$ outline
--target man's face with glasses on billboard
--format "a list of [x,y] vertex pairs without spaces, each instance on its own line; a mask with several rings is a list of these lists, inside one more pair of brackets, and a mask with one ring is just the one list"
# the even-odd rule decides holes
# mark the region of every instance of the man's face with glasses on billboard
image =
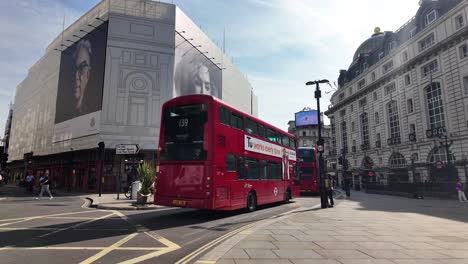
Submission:
[[91,53],[92,55],[91,43],[87,40],[82,40],[77,44],[77,48],[74,54],[76,71],[75,74],[75,96],[76,100],[75,109],[79,111],[79,112],[83,111],[83,99],[84,99],[91,71]]

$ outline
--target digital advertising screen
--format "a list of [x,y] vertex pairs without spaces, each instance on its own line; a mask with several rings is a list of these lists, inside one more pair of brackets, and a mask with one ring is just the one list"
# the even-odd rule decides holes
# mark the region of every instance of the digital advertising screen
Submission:
[[70,46],[62,51],[60,65],[58,87],[56,105],[54,135],[53,142],[56,142],[98,133],[99,131],[99,124],[100,112],[102,108],[102,102],[107,40],[108,23],[103,23],[82,37]]
[[318,114],[317,110],[311,110],[307,111],[303,111],[295,113],[295,123],[296,127],[312,125],[317,125],[318,123]]
[[220,68],[209,59],[207,57],[206,53],[202,53],[199,48],[178,34],[176,34],[175,62],[174,73],[174,97],[190,94],[209,94],[221,99],[222,97],[222,72]]

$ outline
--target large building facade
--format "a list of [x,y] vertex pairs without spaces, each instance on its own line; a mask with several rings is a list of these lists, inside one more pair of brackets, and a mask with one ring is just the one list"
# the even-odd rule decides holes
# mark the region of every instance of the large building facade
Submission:
[[353,60],[348,70],[341,70],[338,81],[339,87],[332,97],[330,109],[326,113],[331,121],[332,145],[332,156],[340,164],[340,175],[353,175],[354,185],[358,186],[364,181],[372,181],[384,185],[395,183],[427,182],[452,183],[459,177],[465,182],[467,176],[468,130],[468,2],[457,0],[421,0],[416,15],[396,31],[381,31],[377,27],[375,33],[356,50]]
[[[37,177],[49,170],[53,182],[59,188],[93,191],[97,188],[97,181],[102,165],[104,190],[115,190],[120,177],[123,183],[134,174],[135,167],[143,160],[154,160],[159,134],[161,105],[166,101],[177,96],[194,93],[207,93],[215,96],[245,112],[257,116],[257,99],[250,84],[219,48],[175,5],[147,0],[103,0],[60,34],[47,48],[44,56],[30,68],[28,75],[23,82],[18,85],[15,98],[9,148],[9,162],[10,174],[19,176],[31,170]],[[137,144],[141,150],[138,155],[115,155],[117,144]],[[97,147],[99,142],[105,142],[104,163],[99,162]]]

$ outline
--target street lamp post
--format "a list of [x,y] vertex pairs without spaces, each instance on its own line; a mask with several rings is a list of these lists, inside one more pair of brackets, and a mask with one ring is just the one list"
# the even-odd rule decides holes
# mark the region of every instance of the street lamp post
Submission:
[[453,143],[453,140],[448,141],[448,138],[447,133],[445,133],[442,135],[438,137],[442,138],[443,136],[444,140],[439,142],[440,146],[445,148],[447,160],[447,163],[450,167],[451,163],[450,151],[450,147]]
[[319,87],[319,83],[329,83],[329,81],[325,79],[321,80],[307,82],[306,85],[316,85],[315,96],[317,100],[318,123],[318,139],[317,146],[319,154],[319,184],[321,204],[321,208],[327,208],[327,198],[325,190],[324,181],[324,163],[322,155],[324,151],[324,141],[321,134],[321,120],[320,105],[321,91]]

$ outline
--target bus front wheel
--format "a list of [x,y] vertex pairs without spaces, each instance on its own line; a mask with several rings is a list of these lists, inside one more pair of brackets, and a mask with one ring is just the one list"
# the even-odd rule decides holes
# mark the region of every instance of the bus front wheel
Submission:
[[250,212],[252,212],[256,210],[257,206],[257,200],[256,196],[254,192],[249,192],[247,199],[247,210]]

